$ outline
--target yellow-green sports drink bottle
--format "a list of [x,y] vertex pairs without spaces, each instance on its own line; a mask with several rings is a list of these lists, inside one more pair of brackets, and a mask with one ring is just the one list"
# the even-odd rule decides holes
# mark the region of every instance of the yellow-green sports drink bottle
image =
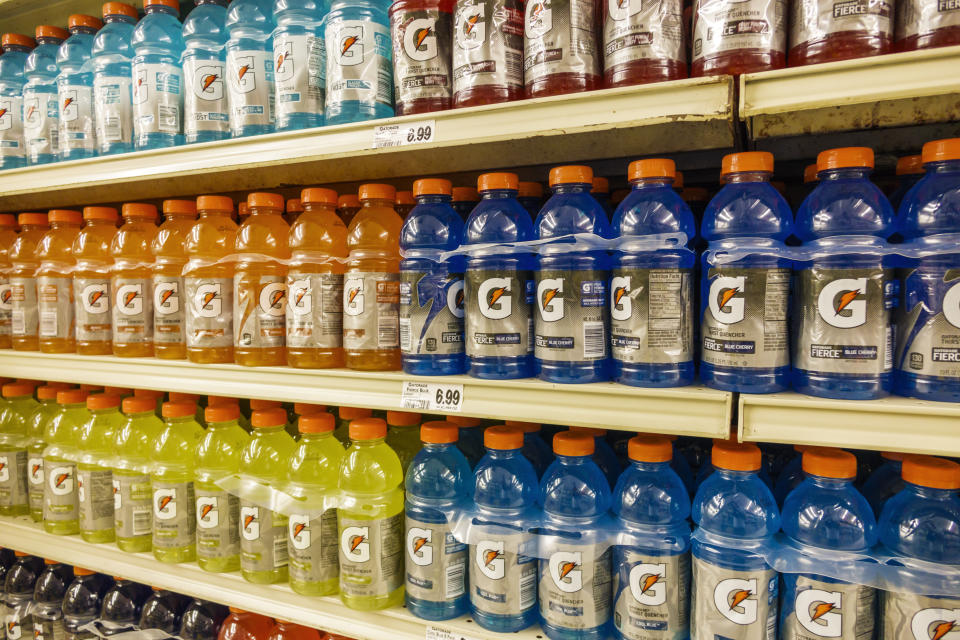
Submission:
[[114,456],[112,466],[112,475],[116,542],[121,550],[131,552],[146,552],[151,550],[153,510],[150,472],[153,447],[164,427],[163,423],[156,415],[157,397],[150,395],[134,396],[123,399],[121,407],[126,418],[117,431],[114,440]]
[[349,447],[350,443],[349,432],[349,425],[353,420],[372,417],[373,413],[371,409],[352,407],[340,407],[336,409],[337,413],[336,427],[334,435],[345,447]]
[[377,610],[400,605],[404,602],[404,506],[403,475],[398,455],[386,444],[387,426],[381,418],[361,418],[351,422],[349,429],[351,444],[341,465],[338,481],[342,502],[338,512],[340,575],[340,597],[346,606],[359,610]]
[[36,405],[33,396],[34,388],[32,384],[14,382],[2,385],[3,407],[0,411],[0,515],[13,516],[27,515],[29,512],[27,434],[27,418]]
[[79,433],[82,426],[89,418],[86,403],[88,392],[81,389],[68,389],[57,392],[57,402],[61,407],[61,411],[45,425],[44,439],[48,443],[43,456],[44,476],[43,527],[46,532],[61,535],[79,534],[79,505],[77,473],[77,465]]
[[31,518],[36,522],[42,522],[44,485],[43,453],[47,445],[44,435],[46,425],[61,409],[56,400],[57,392],[71,387],[61,383],[51,383],[36,389],[38,403],[28,418],[27,425],[27,433],[28,443],[27,448],[28,458],[27,463],[29,508]]
[[110,392],[88,395],[87,408],[91,416],[80,428],[77,446],[79,450],[77,469],[80,534],[83,540],[92,543],[104,543],[116,541],[113,486],[111,466],[116,433],[126,419],[120,412],[121,395]]

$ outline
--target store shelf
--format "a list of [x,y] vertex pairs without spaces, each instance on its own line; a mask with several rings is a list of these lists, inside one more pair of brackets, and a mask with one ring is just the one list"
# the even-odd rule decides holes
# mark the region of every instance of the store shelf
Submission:
[[551,424],[593,426],[623,430],[709,437],[728,437],[731,422],[732,394],[694,386],[671,389],[641,389],[611,383],[560,385],[533,379],[499,381],[457,376],[431,378],[412,376],[397,372],[362,372],[346,370],[301,370],[277,367],[249,368],[233,365],[198,365],[183,361],[46,354],[7,351],[0,354],[0,371],[4,376],[198,393],[386,409],[401,409],[401,392],[404,380],[463,384],[462,415],[496,419],[509,419]]
[[794,393],[779,393],[767,395],[739,395],[739,436],[742,441],[817,445],[952,456],[960,456],[960,438],[957,433],[960,422],[960,404],[932,402],[896,397],[867,401],[853,401],[816,398]]
[[0,0],[0,26],[4,32],[15,32],[33,36],[35,27],[41,24],[50,24],[66,28],[67,17],[72,14],[82,13],[100,17],[103,0],[20,0]]

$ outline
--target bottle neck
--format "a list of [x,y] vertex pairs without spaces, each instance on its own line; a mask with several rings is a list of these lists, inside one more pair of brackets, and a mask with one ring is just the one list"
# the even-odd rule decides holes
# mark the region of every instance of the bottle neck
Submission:
[[456,446],[456,443],[423,443],[423,449],[433,452],[438,453],[442,452],[447,451]]
[[933,500],[942,501],[946,501],[951,500],[956,491],[945,489],[940,489],[909,483],[907,483],[907,486],[920,497]]
[[90,219],[86,221],[86,227],[116,227],[116,220]]
[[277,434],[285,430],[285,425],[276,425],[278,426],[262,427],[256,427],[253,431],[253,435],[261,437]]
[[59,38],[47,36],[43,36],[36,39],[38,45],[53,45],[58,46],[64,41]]
[[304,204],[304,213],[317,212],[326,212],[335,214],[336,208],[334,204],[323,203],[319,203],[315,204],[311,203],[309,204]]
[[192,416],[184,416],[182,417],[169,417],[165,418],[165,421],[168,425],[173,426],[184,424],[190,422],[195,418]]
[[499,199],[516,198],[518,195],[518,190],[510,189],[488,189],[480,192],[482,200],[491,199]]
[[119,413],[119,407],[110,407],[112,408],[99,409],[91,410],[91,414],[95,416],[100,416]]
[[386,199],[374,198],[369,198],[361,200],[361,207],[364,208],[379,207],[394,208],[394,202],[390,200]]
[[145,6],[145,13],[148,14],[164,13],[169,15],[176,16],[177,12],[171,7],[164,5],[154,4]]
[[216,422],[209,422],[207,426],[207,430],[224,430],[229,428],[233,426],[239,426],[238,420],[228,420],[230,421]]
[[249,212],[250,212],[248,217],[279,216],[282,216],[282,211],[278,209],[265,207],[250,207]]
[[716,468],[715,471],[722,477],[729,480],[740,481],[745,480],[753,476],[757,476],[760,470],[748,471],[740,471],[720,468]]
[[747,171],[743,172],[737,172],[725,174],[726,183],[760,182],[769,182],[771,175],[769,172],[753,171]]
[[665,177],[653,177],[649,178],[642,178],[632,181],[633,189],[642,189],[672,187],[674,180],[673,178]]
[[352,446],[356,447],[367,448],[375,446],[381,444],[385,442],[385,438],[371,438],[373,439],[352,440]]
[[221,6],[226,7],[228,3],[228,0],[195,0],[195,6],[208,5],[217,5]]
[[332,435],[333,431],[317,432],[309,432],[307,433],[301,432],[300,438],[300,442],[316,442],[329,439]]
[[452,196],[443,194],[423,194],[416,197],[416,202],[419,204],[442,203],[448,203],[452,201]]
[[846,167],[842,168],[831,169],[819,172],[818,177],[821,182],[830,180],[851,179],[868,179],[872,172],[872,169],[865,167]]
[[122,14],[112,14],[104,17],[104,23],[107,24],[116,23],[120,23],[135,24],[136,20],[129,16]]
[[845,488],[852,485],[854,479],[840,479],[808,474],[808,479],[816,486],[823,488],[835,490]]
[[9,44],[2,47],[4,52],[11,52],[11,51],[24,53],[28,53],[32,50],[30,47],[19,45],[13,44]]
[[647,472],[655,472],[662,471],[670,466],[670,462],[651,462],[631,460],[631,465],[636,469]]
[[64,411],[74,410],[81,409],[85,409],[86,405],[85,401],[78,403],[72,403],[60,404]]
[[199,219],[207,219],[217,217],[223,217],[232,218],[232,211],[204,210],[198,211]]
[[563,183],[559,184],[553,185],[551,187],[552,192],[556,194],[577,193],[589,193],[592,189],[592,184],[584,183]]
[[143,223],[145,224],[154,222],[148,218],[141,217],[137,216],[122,216],[124,226],[128,224]]
[[929,163],[926,167],[928,173],[944,174],[960,172],[960,159],[953,159],[944,161]]
[[23,232],[37,230],[46,230],[50,228],[45,225],[25,224],[21,228],[22,233]]
[[131,419],[135,419],[147,417],[155,415],[153,411],[144,411],[142,412],[135,412],[127,413],[126,416]]
[[592,455],[583,455],[577,456],[556,454],[556,460],[561,464],[567,466],[580,466],[592,460]]
[[166,221],[186,221],[193,220],[197,217],[191,214],[179,213],[175,213],[171,212],[164,215]]
[[65,229],[80,229],[80,223],[68,222],[54,222],[50,224],[50,229],[54,230]]
[[487,450],[489,457],[496,459],[504,460],[516,457],[522,455],[520,449],[488,449]]
[[76,26],[69,29],[70,33],[74,35],[83,34],[92,35],[96,33],[96,29],[86,26]]

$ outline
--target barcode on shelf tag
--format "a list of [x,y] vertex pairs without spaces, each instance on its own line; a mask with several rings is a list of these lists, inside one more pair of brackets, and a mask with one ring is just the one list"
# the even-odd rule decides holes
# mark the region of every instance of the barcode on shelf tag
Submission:
[[401,405],[405,408],[423,411],[451,412],[458,413],[462,411],[462,405],[464,396],[462,384],[449,384],[421,382],[405,381],[402,388]]
[[426,120],[408,123],[375,126],[373,148],[386,148],[433,142],[436,135],[436,125],[435,120]]
[[455,631],[434,625],[426,625],[425,636],[425,640],[476,640],[470,636],[466,636]]

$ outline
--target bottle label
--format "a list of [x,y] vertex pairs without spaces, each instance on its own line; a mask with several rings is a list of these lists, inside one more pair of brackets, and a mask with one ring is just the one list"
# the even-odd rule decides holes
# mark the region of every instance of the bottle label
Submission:
[[896,4],[895,19],[896,42],[909,38],[919,36],[927,36],[940,29],[960,27],[960,3],[949,0],[938,0],[938,2],[925,2],[921,0],[901,0]]
[[921,262],[921,266],[906,272],[903,284],[906,304],[898,325],[901,338],[897,340],[897,352],[896,361],[898,368],[908,373],[943,378],[960,378],[960,269],[947,269],[926,265]]
[[640,60],[665,61],[685,61],[682,13],[682,2],[678,0],[655,0],[651,3],[640,0],[604,0],[607,4],[603,26],[604,70],[610,71],[619,66]]
[[239,518],[240,502],[238,497],[221,490],[209,490],[197,488],[195,491],[196,497],[197,543],[197,556],[206,559],[219,559],[238,555],[240,551],[240,531]]
[[288,348],[340,348],[343,343],[343,286],[344,278],[342,274],[290,273],[287,278],[286,338]]
[[339,538],[340,594],[355,597],[367,597],[386,596],[402,586],[404,578],[403,535],[404,516],[402,512],[385,518],[371,519],[355,519],[344,515],[341,510],[338,523]]
[[464,350],[464,275],[447,273],[445,268],[441,267],[433,272],[401,271],[399,324],[401,353],[409,355],[443,355],[462,354]]
[[692,302],[692,269],[654,269],[618,268],[613,270],[611,282],[611,343],[613,358],[624,363],[671,364],[690,362],[693,358],[694,316]]
[[167,63],[150,64],[134,62],[132,66],[133,85],[132,91],[134,130],[137,137],[154,133],[171,134],[176,135],[182,132],[183,72],[179,66]]
[[39,276],[37,280],[39,325],[39,337],[63,339],[72,337],[74,332],[73,313],[73,286],[70,278]]
[[393,107],[393,90],[390,34],[389,27],[370,21],[336,19],[328,21],[325,31],[325,39],[328,47],[327,58],[327,105],[338,105],[348,101],[357,101],[367,108],[372,108],[378,103]]
[[400,283],[398,273],[368,272],[349,270],[345,276],[343,294],[343,319],[344,347],[349,350],[367,350],[390,349],[399,347],[398,324]]
[[611,617],[611,551],[609,546],[601,552],[601,545],[576,545],[564,543],[553,543],[545,553],[547,557],[540,560],[539,601],[541,618],[549,624],[565,629],[576,630],[595,628],[605,624]]
[[35,609],[33,615],[33,640],[65,640],[66,634],[59,603],[56,607],[52,607],[41,613]]
[[0,507],[16,507],[28,504],[27,469],[27,453],[25,449],[19,450],[8,450],[0,451]]
[[184,309],[181,303],[181,293],[184,289],[184,282],[182,277],[162,275],[155,275],[152,279],[154,321],[154,342],[161,344],[184,344]]
[[28,486],[28,498],[31,511],[42,513],[44,496],[45,485],[44,481],[45,477],[44,471],[43,458],[39,457],[29,457],[27,462]]
[[469,566],[470,601],[473,608],[484,613],[497,615],[518,616],[535,606],[537,601],[537,558],[532,554],[537,542],[532,536],[517,533],[488,538],[470,545],[469,552],[471,560]]
[[110,305],[111,296],[110,289],[110,279],[106,277],[87,278],[78,276],[74,278],[73,282],[76,318],[76,340],[84,342],[110,342],[112,335],[112,317]]
[[524,19],[524,3],[520,0],[458,0],[455,11],[453,57],[453,88],[455,94],[481,86],[491,86],[523,89]]
[[772,368],[789,365],[788,326],[788,311],[791,271],[785,268],[737,268],[725,266],[708,269],[705,295],[706,299],[701,328],[701,360],[714,366]]
[[720,636],[732,640],[775,640],[777,628],[777,607],[778,574],[771,569],[749,570],[727,569],[707,562],[694,555],[692,573],[693,595],[691,599],[690,626],[691,640],[712,640]]
[[[0,274],[0,336],[10,336],[12,332],[12,327],[13,293],[12,286],[9,279],[6,275]],[[1,146],[3,141],[0,141]]]
[[608,273],[596,270],[571,271],[555,270],[542,270],[537,272],[536,292],[537,308],[535,327],[535,357],[540,360],[553,361],[580,361],[606,358],[608,354],[607,346],[608,304],[607,285]]
[[456,540],[449,523],[432,523],[424,522],[407,515],[405,540],[406,554],[406,592],[412,597],[425,601],[437,603],[449,602],[466,594],[466,578],[468,555],[467,545]]
[[532,306],[534,302],[534,282],[529,271],[468,269],[465,276],[466,315],[465,320],[465,350],[468,357],[503,357],[524,356],[533,351],[533,323]]
[[791,48],[807,43],[820,41],[834,34],[850,31],[866,33],[892,39],[893,29],[894,2],[886,0],[806,0],[792,3],[790,21],[790,44]]
[[111,284],[114,304],[112,309],[113,323],[113,344],[139,344],[153,342],[153,333],[152,282],[150,278],[132,278],[112,277]]
[[237,320],[234,324],[235,333],[234,346],[248,348],[263,348],[284,347],[285,341],[286,282],[284,276],[253,276],[237,274],[234,279],[234,306],[233,317]]
[[300,113],[322,115],[324,111],[324,96],[326,88],[326,52],[323,38],[312,34],[282,34],[274,37],[273,54],[276,71],[276,105],[278,118]]
[[953,640],[960,628],[960,598],[931,597],[914,594],[883,591],[879,593],[882,600],[880,622],[881,626],[880,637],[886,640],[898,640],[902,639],[915,640]]
[[114,504],[112,471],[100,469],[78,469],[78,495],[80,530],[86,532],[108,530],[114,528]]
[[693,61],[701,60],[721,53],[752,49],[767,51],[786,52],[786,24],[787,0],[696,0],[693,23]]
[[23,123],[23,100],[22,95],[0,97],[0,157],[25,158],[24,130]]
[[93,112],[93,88],[89,86],[61,84],[58,90],[59,103],[60,151],[79,150],[94,151],[96,147],[95,128]]
[[337,509],[328,509],[319,517],[312,518],[307,515],[290,515],[288,523],[290,559],[290,580],[311,583],[322,583],[336,579],[339,575],[337,513]]
[[114,504],[115,531],[118,538],[130,538],[150,535],[153,521],[151,478],[148,474],[132,475],[113,473],[112,477]]
[[407,104],[420,99],[450,99],[452,90],[451,70],[452,14],[435,8],[419,10],[396,10],[391,17],[394,70],[394,83],[396,102]]
[[249,504],[241,499],[239,512],[240,524],[241,566],[244,571],[271,571],[288,565],[288,518],[282,514]]
[[689,634],[690,552],[674,555],[647,554],[628,547],[616,546],[613,555],[613,586],[614,602],[613,623],[618,632],[628,640],[681,640]]
[[16,277],[10,277],[11,295],[11,334],[15,337],[29,337],[37,335],[38,325],[37,282],[33,277]]
[[821,581],[805,575],[784,575],[785,600],[784,609],[793,611],[785,615],[780,637],[784,640],[820,640],[824,638],[842,638],[846,640],[872,640],[874,631],[876,591],[872,587],[845,583]]
[[600,67],[595,14],[598,4],[590,0],[531,0],[526,3],[525,14],[524,59],[524,77],[527,85],[555,74],[568,73],[589,76],[598,74]]
[[230,347],[233,343],[233,278],[201,278],[188,276],[184,278],[186,309],[186,341],[188,348],[213,348]]
[[190,58],[184,60],[184,133],[188,135],[203,132],[215,132],[226,133],[230,131],[228,97],[224,81],[226,70],[225,62],[221,60]]
[[269,52],[262,50],[227,50],[226,71],[228,82],[230,113],[230,126],[234,136],[242,135],[243,127],[258,125],[263,126],[272,125],[274,121],[274,80],[273,63]]
[[102,150],[107,143],[131,142],[133,131],[132,82],[131,76],[104,76],[97,74],[94,79],[93,87],[95,107],[94,112],[96,137]]
[[815,264],[810,268],[801,270],[796,277],[799,304],[794,353],[794,365],[797,369],[834,373],[879,375],[892,369],[894,338],[891,315],[895,285],[891,270],[877,269],[826,269]]
[[22,599],[7,595],[5,605],[2,609],[4,613],[4,624],[7,640],[31,640],[33,636],[33,617],[31,613],[32,603],[30,597]]
[[78,495],[75,464],[63,461],[45,462],[46,474],[46,481],[44,492],[43,517],[44,521],[65,521],[78,520]]
[[59,109],[57,92],[46,89],[42,90],[25,87],[23,93],[24,135],[28,160],[35,162],[40,155],[47,154],[55,155],[59,153],[59,132],[58,121]]
[[153,494],[153,533],[152,544],[153,548],[170,549],[182,548],[195,545],[196,523],[192,507],[195,500],[193,482],[166,482],[154,480],[152,484]]

